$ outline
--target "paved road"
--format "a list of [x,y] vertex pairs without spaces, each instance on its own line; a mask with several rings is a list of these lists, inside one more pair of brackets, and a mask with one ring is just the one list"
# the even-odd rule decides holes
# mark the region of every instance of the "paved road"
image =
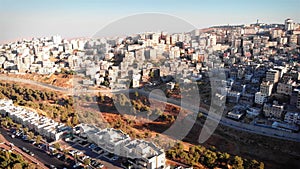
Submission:
[[[217,122],[225,126],[233,128],[237,130],[240,130],[266,136],[277,138],[285,140],[290,140],[300,142],[300,138],[288,138],[283,136],[279,136],[267,133],[260,130],[250,130],[246,128],[243,128],[237,125],[233,125],[233,124],[229,122],[233,120],[226,119],[226,121],[224,121],[223,117],[221,118],[208,115],[208,110],[205,109],[201,107],[195,107],[195,105],[190,105],[186,103],[186,104],[182,105],[181,102],[172,98],[167,98],[167,102],[179,106],[183,107],[189,110],[195,110],[199,109],[203,114],[205,116],[213,121]],[[48,84],[37,82],[32,80],[20,79],[16,78],[8,77],[5,75],[0,75],[0,80],[11,81],[26,83],[39,86],[42,87],[48,88],[57,91],[64,92],[70,94],[74,94],[74,92],[79,93],[99,93],[97,92],[104,93],[119,93],[126,92],[128,93],[136,91],[136,89],[122,90],[78,90],[74,91],[73,89],[63,88],[55,86]],[[153,93],[152,92],[151,96],[159,101],[166,101],[162,97]],[[145,95],[149,95],[149,92],[142,89],[137,89],[140,93]],[[190,119],[191,122],[195,121],[192,119]]]
[[[28,154],[24,152],[19,148],[15,146],[12,147],[13,148],[12,151],[16,152],[20,154],[25,158],[23,159],[29,160],[27,161],[31,162],[35,164],[38,164],[40,168],[46,169],[49,167],[47,167],[40,161],[34,157],[33,157]],[[3,148],[7,150],[11,150],[11,146],[10,147],[11,142],[9,142],[5,137],[4,138],[2,134],[0,134],[0,137],[3,142],[3,143],[0,144],[0,147]]]
[[1,133],[5,138],[8,141],[14,144],[15,146],[20,148],[24,147],[26,148],[35,154],[34,157],[44,164],[48,165],[48,166],[52,164],[53,165],[54,165],[58,168],[62,168],[66,167],[64,163],[56,158],[54,157],[49,156],[46,152],[40,149],[29,143],[25,142],[22,140],[18,138],[11,138],[7,131],[2,128],[0,128]]
[[35,81],[33,80],[23,79],[11,77],[5,76],[7,75],[0,74],[0,81],[10,81],[24,83],[41,87],[49,89],[56,91],[65,93],[69,94],[78,93],[96,93],[100,92],[105,93],[111,93],[118,92],[121,90],[108,90],[110,89],[103,90],[94,90],[76,89],[77,90],[73,89],[60,87],[44,83]]
[[[255,130],[242,127],[233,123],[234,121],[223,116],[221,118],[217,116],[209,114],[208,115],[209,111],[201,107],[199,107],[199,111],[203,113],[204,116],[213,121],[225,126],[239,130],[256,134],[261,135],[277,138],[285,140],[289,140],[293,141],[300,142],[300,135],[298,132],[298,137],[287,137],[278,135],[274,135],[273,133],[264,132],[263,130]],[[172,98],[169,98],[167,99],[168,103],[172,103],[172,104],[180,106],[183,105],[182,107],[187,109],[190,110],[197,110],[197,108],[195,105],[191,105],[187,103],[183,104],[181,104],[181,102]],[[195,120],[190,116],[188,116],[190,122],[195,122]],[[154,98],[159,100],[163,100],[159,98],[161,96],[155,96]]]

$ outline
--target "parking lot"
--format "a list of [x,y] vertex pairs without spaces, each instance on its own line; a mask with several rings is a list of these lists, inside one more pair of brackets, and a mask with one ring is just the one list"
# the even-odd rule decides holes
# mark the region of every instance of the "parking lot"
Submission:
[[[67,142],[61,141],[59,142],[70,151],[75,150],[77,150],[81,152],[85,155],[93,159],[97,159],[100,163],[104,165],[103,169],[104,168],[122,168],[121,165],[121,161],[118,157],[118,159],[112,159],[108,157],[106,157],[110,154],[106,152],[99,147],[98,147],[95,145],[86,141],[85,139],[78,137],[75,136],[75,138]],[[114,157],[116,156],[114,155],[113,155]]]

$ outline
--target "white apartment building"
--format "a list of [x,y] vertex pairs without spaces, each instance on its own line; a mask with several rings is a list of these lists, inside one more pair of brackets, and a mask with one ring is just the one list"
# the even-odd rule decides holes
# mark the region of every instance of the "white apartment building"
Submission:
[[268,81],[264,82],[262,82],[260,86],[260,92],[266,96],[270,96],[272,94],[273,84],[272,82]]
[[124,133],[120,130],[112,129],[114,128],[109,128],[101,129],[91,125],[85,124],[80,124],[76,127],[80,127],[80,135],[86,137],[89,141],[93,142],[106,151],[114,154],[119,156],[126,157],[133,167],[133,168],[142,169],[146,168],[147,169],[154,169],[165,168],[165,160],[166,162],[164,150],[158,147],[153,143],[140,140],[131,139],[128,135]]
[[288,19],[285,20],[285,30],[290,31],[290,30],[294,30],[294,25],[295,25],[293,21],[293,20],[288,18]]
[[267,71],[266,74],[266,81],[269,81],[273,83],[277,83],[279,80],[280,74],[279,70],[277,70],[271,69]]
[[55,121],[43,116],[39,116],[36,112],[29,111],[23,108],[14,106],[12,100],[0,100],[0,112],[1,114],[9,117],[14,121],[20,124],[21,124],[31,130],[33,130],[48,139],[53,140],[59,140],[63,135],[65,131],[65,130],[62,129],[66,127],[64,124],[56,122]]
[[130,136],[124,133],[120,130],[112,129],[114,128],[99,129],[95,127],[88,125],[84,124],[80,124],[81,131],[82,135],[86,135],[86,136],[89,140],[93,142],[106,151],[120,156],[124,156],[124,153],[123,148],[130,140]]
[[132,140],[124,147],[125,155],[129,159],[129,163],[133,164],[133,168],[142,169],[154,169],[165,168],[165,155],[164,150],[159,148],[155,145],[153,143],[141,140]]

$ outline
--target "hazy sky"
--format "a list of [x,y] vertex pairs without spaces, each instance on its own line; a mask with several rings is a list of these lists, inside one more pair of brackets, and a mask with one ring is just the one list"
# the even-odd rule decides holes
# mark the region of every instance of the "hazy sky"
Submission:
[[59,34],[66,38],[75,37],[91,37],[103,27],[121,18],[132,15],[149,12],[168,14],[179,18],[190,23],[198,28],[208,27],[214,25],[251,23],[255,23],[258,18],[260,22],[269,23],[283,23],[286,18],[291,18],[296,22],[300,22],[300,11],[299,13],[300,0],[204,0],[183,0],[176,2],[176,0],[79,0],[0,0],[0,42],[21,38],[25,38],[47,36]]

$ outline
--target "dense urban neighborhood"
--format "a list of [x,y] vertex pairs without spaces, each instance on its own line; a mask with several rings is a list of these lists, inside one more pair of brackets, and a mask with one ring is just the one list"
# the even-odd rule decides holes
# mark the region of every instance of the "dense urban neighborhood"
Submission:
[[[100,110],[105,108],[130,116],[145,112],[140,121],[152,120],[158,123],[166,120],[170,126],[181,118],[173,113],[164,114],[164,109],[152,109],[149,103],[154,100],[173,105],[171,111],[185,102],[186,106],[193,110],[199,109],[195,117],[191,115],[187,118],[200,120],[204,118],[212,120],[223,126],[240,131],[288,141],[300,143],[300,24],[295,22],[291,19],[287,19],[281,24],[266,24],[258,22],[254,24],[217,26],[204,29],[198,29],[183,33],[148,32],[125,36],[95,39],[91,38],[65,39],[58,35],[50,37],[27,39],[0,45],[0,61],[1,75],[9,79],[16,76],[43,76],[49,79],[53,75],[71,79],[69,83],[58,84],[59,79],[45,82],[35,79],[41,85],[63,91],[74,89],[69,93],[79,105],[96,102]],[[68,99],[55,101],[59,97],[49,93],[43,94],[31,91],[32,96],[23,94],[16,86],[1,83],[0,94],[0,107],[2,131],[9,132],[10,138],[18,137],[37,146],[42,150],[58,159],[66,158],[60,167],[73,168],[83,167],[100,168],[111,166],[123,168],[145,168],[149,169],[170,168],[212,168],[216,167],[231,168],[264,168],[264,163],[256,161],[244,160],[238,156],[231,156],[226,153],[216,152],[215,148],[189,147],[188,151],[179,143],[173,148],[166,150],[150,140],[146,140],[138,137],[134,138],[120,128],[97,125],[85,123],[80,116],[75,114],[77,110],[75,106],[73,112],[67,112],[72,109],[66,105],[71,103]],[[22,102],[30,101],[34,104],[35,100],[50,100],[65,107],[55,111],[63,110],[67,115],[53,115],[54,111],[49,109],[41,103],[34,106]],[[13,93],[21,93],[19,97],[9,97],[5,90],[7,86],[16,88]],[[159,89],[166,97],[159,96],[152,93],[152,100],[143,98],[153,91]],[[219,118],[209,113],[211,108],[222,107]],[[61,142],[74,148],[73,150],[62,149],[56,144]],[[25,108],[26,106],[47,111],[48,115],[42,114],[37,111]],[[129,91],[128,99],[125,95],[111,96],[121,91]],[[194,101],[191,93],[199,95],[200,100]],[[33,152],[23,147],[24,152],[33,156]],[[89,93],[97,93],[96,99]],[[80,149],[84,149],[86,153],[82,155]],[[177,164],[171,166],[169,160]],[[80,97],[84,103],[78,103]],[[185,114],[190,114],[188,109]],[[216,78],[215,74],[221,75]]]

